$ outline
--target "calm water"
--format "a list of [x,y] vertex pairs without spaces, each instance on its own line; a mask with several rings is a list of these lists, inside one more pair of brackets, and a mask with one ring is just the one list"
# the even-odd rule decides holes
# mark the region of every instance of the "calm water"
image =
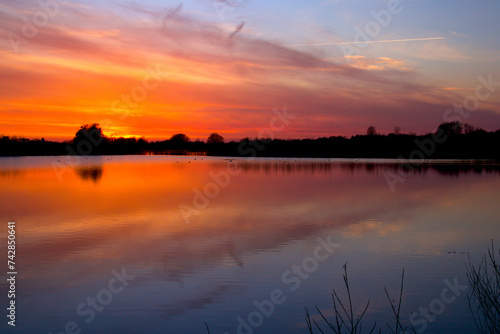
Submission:
[[[417,328],[429,333],[471,333],[475,328],[467,309],[466,274],[467,251],[475,262],[487,251],[491,239],[500,240],[500,175],[498,169],[448,166],[430,167],[412,174],[391,191],[385,176],[386,172],[397,173],[392,164],[357,161],[274,159],[251,160],[200,157],[124,156],[79,158],[68,162],[66,157],[0,158],[0,235],[2,248],[6,249],[7,221],[16,221],[17,237],[16,333],[58,333],[62,332],[103,333],[206,333],[204,321],[208,323],[212,333],[306,333],[304,306],[309,307],[316,320],[315,304],[327,315],[332,315],[331,291],[335,287],[343,297],[342,266],[347,262],[355,310],[360,313],[369,298],[370,306],[364,320],[365,327],[391,322],[390,306],[384,293],[384,286],[395,299],[400,288],[401,272],[405,268],[405,283],[402,313],[406,324],[411,313],[430,306],[437,311],[430,322],[420,315],[413,318]],[[3,269],[0,290],[3,311],[0,332],[14,332],[7,324],[5,307],[8,288]],[[460,285],[455,294],[446,289],[446,303],[442,303],[442,293],[448,284]]]

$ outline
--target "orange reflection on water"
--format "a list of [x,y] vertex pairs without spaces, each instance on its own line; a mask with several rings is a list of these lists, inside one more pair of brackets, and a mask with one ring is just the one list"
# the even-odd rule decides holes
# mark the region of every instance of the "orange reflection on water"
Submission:
[[[339,238],[385,240],[371,246],[373,250],[396,249],[426,254],[437,245],[458,243],[467,238],[482,238],[484,233],[470,228],[470,219],[475,219],[485,229],[497,229],[492,218],[499,212],[493,202],[500,185],[497,170],[488,174],[452,171],[454,176],[449,176],[449,170],[428,169],[408,178],[394,193],[390,191],[383,172],[393,167],[387,165],[328,162],[324,160],[310,161],[255,160],[182,157],[101,157],[63,170],[61,182],[51,165],[4,169],[0,174],[2,185],[0,193],[2,219],[18,221],[23,240],[22,250],[30,256],[23,257],[27,275],[43,270],[45,276],[60,271],[80,272],[83,266],[90,273],[109,267],[108,261],[159,263],[172,278],[202,265],[210,265],[228,258],[239,264],[243,255],[258,250],[269,250],[334,229]],[[210,195],[217,183],[212,175],[219,175],[219,185],[215,196]],[[182,214],[180,205],[191,210]],[[414,234],[416,224],[421,231]]]

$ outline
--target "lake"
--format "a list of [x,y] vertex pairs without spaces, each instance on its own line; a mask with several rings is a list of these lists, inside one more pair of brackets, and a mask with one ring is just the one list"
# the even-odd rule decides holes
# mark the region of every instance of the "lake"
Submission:
[[[304,307],[309,307],[313,319],[321,323],[315,304],[329,317],[333,316],[332,289],[346,299],[342,275],[346,262],[355,314],[361,314],[368,299],[370,304],[363,320],[363,328],[369,330],[376,320],[378,329],[394,323],[390,304],[383,289],[397,302],[404,267],[404,284],[401,317],[406,326],[413,311],[412,322],[420,333],[469,333],[474,331],[473,317],[468,310],[466,266],[469,256],[475,265],[491,246],[491,239],[500,240],[500,167],[495,165],[483,166],[464,164],[459,161],[428,165],[400,176],[396,161],[380,160],[306,159],[257,159],[181,156],[125,156],[61,157],[0,158],[0,237],[2,248],[6,249],[9,221],[16,221],[16,333],[207,333],[205,321],[213,333],[308,333]],[[1,300],[5,301],[9,290],[4,271],[0,287]],[[7,303],[2,301],[4,313],[0,332],[14,332],[5,318]],[[387,176],[398,178],[390,187]],[[421,309],[431,309],[426,318]]]

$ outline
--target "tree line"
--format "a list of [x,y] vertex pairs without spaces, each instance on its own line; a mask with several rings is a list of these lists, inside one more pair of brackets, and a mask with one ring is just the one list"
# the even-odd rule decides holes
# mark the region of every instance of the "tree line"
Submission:
[[163,141],[148,141],[143,138],[106,137],[102,129],[97,123],[81,125],[72,140],[63,142],[55,142],[42,139],[28,139],[21,137],[0,136],[0,156],[47,155],[109,155],[159,153],[174,154],[189,154],[195,152],[217,156],[266,157],[312,157],[335,158],[379,158],[414,159],[462,158],[471,159],[500,159],[500,130],[490,132],[459,122],[447,122],[439,125],[435,131],[424,135],[402,134],[397,126],[391,134],[379,134],[373,126],[369,126],[365,135],[354,135],[349,138],[344,136],[334,136],[308,139],[244,138],[238,141],[226,141],[219,133],[211,133],[206,141],[196,140],[192,141],[186,134],[178,133]]

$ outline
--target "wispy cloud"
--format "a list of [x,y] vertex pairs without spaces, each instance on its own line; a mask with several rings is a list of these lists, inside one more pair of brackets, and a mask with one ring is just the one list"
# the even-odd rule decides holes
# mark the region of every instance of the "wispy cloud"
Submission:
[[349,55],[344,56],[350,60],[350,65],[356,68],[368,70],[375,70],[379,71],[384,70],[391,70],[410,71],[411,67],[407,65],[407,61],[400,59],[395,59],[387,57],[367,58],[369,57],[358,55],[356,56]]

